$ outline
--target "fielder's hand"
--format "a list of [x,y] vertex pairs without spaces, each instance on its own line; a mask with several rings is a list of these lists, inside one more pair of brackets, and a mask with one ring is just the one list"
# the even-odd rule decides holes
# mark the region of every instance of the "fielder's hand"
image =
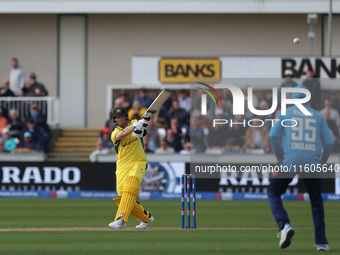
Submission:
[[154,113],[149,112],[145,112],[147,113],[144,113],[143,118],[144,120],[149,121],[150,121],[150,119],[155,115],[155,111]]

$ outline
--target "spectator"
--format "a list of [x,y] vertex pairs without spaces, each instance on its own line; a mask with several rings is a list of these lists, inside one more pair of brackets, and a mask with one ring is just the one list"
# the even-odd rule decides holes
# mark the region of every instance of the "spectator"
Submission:
[[223,104],[227,109],[225,110],[231,110],[233,105],[233,97],[230,90],[226,88],[225,87],[222,91],[221,99],[223,103]]
[[2,130],[6,127],[8,122],[7,123],[7,119],[3,116],[3,111],[1,107],[0,110],[0,135],[2,132]]
[[146,153],[154,153],[154,151],[150,150],[149,147],[149,136],[148,134],[143,137],[144,151]]
[[325,119],[329,129],[335,141],[340,138],[339,134],[339,131],[337,126],[334,120],[333,121],[330,117],[331,114],[329,109],[327,109],[322,113],[324,118]]
[[[268,110],[269,108],[269,106],[266,100],[262,100],[260,103],[258,111],[259,110]],[[272,114],[268,114],[270,115],[263,115],[259,116],[259,119],[263,120],[268,119],[273,119],[275,116]],[[271,123],[270,122],[266,122],[264,123],[270,127]]]
[[[281,89],[283,88],[292,87],[296,87],[298,84],[294,81],[293,80],[293,74],[292,70],[287,69],[284,73],[285,77],[285,80],[282,82],[278,91],[278,104],[280,107],[281,97]],[[286,99],[287,98],[291,99],[292,97],[292,93],[290,93],[286,95]]]
[[[113,108],[112,108],[111,112],[113,109],[114,108],[119,106],[123,106],[123,102],[122,98],[119,97],[115,99]],[[111,115],[110,119],[112,117]]]
[[2,137],[0,137],[0,153],[6,152],[4,148],[4,141]]
[[36,145],[32,139],[32,134],[28,131],[26,131],[23,136],[23,140],[20,141],[20,148],[26,148],[31,150],[35,150],[36,149]]
[[[266,102],[268,106],[272,106],[273,102],[273,96],[272,91],[267,91],[264,93],[264,98],[262,99]],[[280,107],[279,103],[277,108],[281,108]]]
[[22,92],[23,96],[33,97],[36,96],[47,96],[48,94],[48,92],[43,84],[37,82],[37,78],[35,73],[31,72],[29,78],[29,80],[22,89]]
[[326,121],[328,127],[333,137],[334,141],[333,147],[332,150],[334,152],[339,152],[340,150],[340,136],[338,128],[335,123],[330,117],[330,112],[331,111],[327,110],[323,112],[323,116]]
[[338,98],[339,93],[338,93],[334,91],[329,94],[329,99],[331,102],[332,108],[336,110],[337,110],[337,111],[340,116],[340,102]]
[[47,123],[47,116],[41,113],[41,112],[38,108],[37,104],[32,104],[30,107],[30,109],[29,118],[34,120],[35,123],[37,128],[39,129],[41,134],[42,134],[42,150],[46,153],[47,153],[49,148],[50,134],[50,129]]
[[181,128],[179,127],[179,123],[177,118],[172,118],[170,121],[170,127],[172,130],[174,134],[175,135],[179,136],[183,135],[181,133]]
[[[172,106],[172,99],[170,96],[164,103],[162,107],[166,112],[167,114],[168,112]],[[163,91],[161,90],[157,93],[159,94]]]
[[[2,85],[3,85],[0,89],[0,97],[15,97],[15,96],[14,92],[10,89],[9,84],[9,78],[8,80],[7,78],[3,80]],[[8,117],[8,109],[10,108],[11,102],[11,101],[7,100],[9,101],[5,100],[7,101],[0,101],[0,104],[3,110],[3,115],[4,117]]]
[[[255,94],[253,90],[252,97],[253,105],[256,110],[259,105],[259,101],[258,98]],[[248,96],[248,90],[249,86],[245,86],[242,90],[245,97],[245,100]]]
[[102,140],[100,139],[98,139],[96,143],[96,150],[93,151],[89,156],[90,162],[95,162],[96,160],[96,155],[102,154],[106,154],[110,151],[108,149],[104,148],[104,144]]
[[[194,116],[198,116],[201,115],[201,108],[202,94],[206,93],[203,90],[199,89],[195,92],[197,92],[197,96],[195,96],[195,99],[192,106],[192,110],[191,114]],[[206,122],[210,122],[213,120],[214,116],[215,106],[214,101],[210,98],[212,97],[207,97],[207,106],[206,104],[207,110],[207,114],[203,117],[208,121]]]
[[17,95],[21,95],[22,91],[21,91],[24,86],[25,82],[25,73],[23,69],[19,66],[19,62],[17,58],[12,58],[11,65],[12,63],[12,68],[10,72],[9,79],[10,85],[10,89]]
[[4,147],[5,151],[10,152],[17,148],[17,144],[14,138],[10,136],[9,131],[9,129],[8,128],[4,128],[2,131],[2,135],[4,140]]
[[157,127],[155,127],[154,122],[154,118],[152,118],[148,123],[147,133],[148,137],[148,146],[149,150],[153,151],[154,152],[159,146],[159,135]]
[[[218,124],[214,126],[216,127],[212,127],[209,129],[209,133],[207,137],[207,141],[208,149],[211,150],[216,150],[221,153],[224,149],[226,145],[228,137],[228,126],[226,125],[220,125]],[[224,119],[224,113],[222,109],[218,107],[215,111],[215,115],[217,119]]]
[[23,128],[23,124],[21,120],[18,115],[18,110],[16,109],[11,109],[9,113],[9,118],[7,126],[10,130],[10,135],[13,137],[19,138],[20,136],[21,131]]
[[269,131],[268,127],[264,125],[260,127],[261,123],[259,120],[257,120],[252,122],[253,127],[249,127],[246,131],[245,136],[245,148],[250,152],[255,149],[262,149],[263,151],[264,152],[268,152],[270,150],[269,137]]
[[311,104],[311,108],[316,109],[314,110],[319,110],[321,105],[321,87],[319,79],[316,78],[315,79],[313,70],[309,69],[307,72],[307,79],[303,81],[303,85],[307,87],[311,94],[311,98],[310,100]]
[[147,108],[141,107],[141,105],[139,101],[135,100],[132,105],[132,107],[128,112],[128,116],[130,120],[131,120],[138,119],[136,120],[142,119],[143,114],[146,112]]
[[196,152],[201,152],[205,150],[205,138],[203,130],[204,129],[200,127],[198,123],[198,118],[197,116],[193,116],[192,118],[191,116],[190,129],[190,140],[192,144],[193,150]]
[[183,90],[180,90],[178,99],[179,103],[179,107],[183,109],[189,114],[190,112],[191,104],[191,100],[189,96],[187,94],[186,90],[182,89]]
[[111,132],[110,128],[106,127],[101,131],[101,135],[99,139],[101,139],[103,142],[104,148],[107,149],[111,149],[114,145],[111,139]]
[[0,97],[13,97],[15,96],[14,92],[10,89],[9,79],[5,78],[2,83],[2,87],[0,89]]
[[221,153],[224,148],[226,144],[228,137],[228,130],[226,125],[215,125],[215,127],[210,128],[209,133],[207,137],[207,142],[208,148],[214,150],[219,150]]
[[333,152],[338,151],[340,148],[340,133],[338,128],[335,122],[335,121],[330,118],[331,114],[332,113],[328,110],[326,110],[323,112],[323,116],[326,121],[328,127],[334,139]]
[[121,106],[122,106],[128,110],[131,108],[131,104],[129,100],[128,99],[128,95],[124,92],[126,91],[121,91],[120,95],[119,96],[119,97],[121,100],[122,101]]
[[151,104],[153,100],[152,99],[148,94],[147,90],[145,88],[141,88],[143,89],[139,90],[139,95],[137,95],[134,99],[134,101],[139,101],[141,107],[148,108]]
[[169,146],[175,149],[175,152],[180,152],[178,151],[182,150],[181,137],[177,135],[174,135],[172,129],[168,129],[166,132],[166,139]]
[[216,119],[218,117],[220,119],[226,119],[227,117],[223,109],[224,108],[218,107],[216,107],[215,110],[215,115]]
[[36,147],[35,148],[36,151],[41,151],[43,140],[43,136],[40,129],[37,127],[34,120],[29,118],[28,120],[27,118],[26,124],[21,132],[20,137],[20,141],[23,141],[24,139],[24,135],[27,131],[31,133],[32,137],[32,143],[34,143]]
[[[254,114],[252,113],[248,107],[247,97],[245,97],[244,104],[244,114],[243,116],[246,121],[248,121],[253,118]],[[257,107],[254,106],[254,108],[258,109],[257,108]]]
[[178,153],[180,154],[184,154],[182,155],[187,154],[191,154],[191,144],[190,142],[186,142],[184,145],[183,149]]
[[[246,132],[244,127],[240,124],[234,124],[229,132],[229,137],[228,145],[230,150],[242,152],[242,150],[244,146],[245,132]],[[234,119],[233,122],[235,123],[240,122],[242,122],[237,119]]]
[[324,115],[324,114],[327,110],[328,113],[329,111],[330,119],[334,121],[338,130],[339,130],[340,126],[340,117],[338,112],[336,111],[338,110],[333,109],[331,105],[331,101],[329,99],[325,99],[324,102],[324,107],[321,111],[320,109],[320,113]]
[[231,93],[229,89],[225,88],[222,91],[221,99],[223,103],[223,109],[225,113],[227,119],[228,119],[232,116],[233,98]]
[[163,105],[160,110],[156,112],[155,116],[153,117],[155,126],[158,128],[168,128],[169,118],[167,111],[164,105]]
[[[264,97],[262,101],[265,101],[267,103],[268,107],[267,109],[271,108],[273,104],[273,96],[272,91],[267,91],[266,93],[265,91]],[[280,112],[281,106],[280,100],[281,100],[279,97],[278,103],[276,109],[271,115],[274,117]]]
[[172,107],[169,111],[169,115],[170,119],[177,118],[180,126],[185,126],[187,127],[189,122],[188,119],[188,114],[184,109],[180,108],[179,103],[180,102],[176,99],[172,100]]
[[160,141],[160,147],[154,152],[157,154],[171,154],[175,153],[175,152],[174,148],[168,146],[167,140],[165,139],[164,139]]

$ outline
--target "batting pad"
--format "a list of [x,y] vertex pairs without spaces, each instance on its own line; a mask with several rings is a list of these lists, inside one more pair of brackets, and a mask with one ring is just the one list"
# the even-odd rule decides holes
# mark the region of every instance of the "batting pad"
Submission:
[[112,199],[117,205],[118,207],[120,205],[121,197],[121,196],[117,197],[116,197]]
[[[131,215],[135,217],[138,221],[149,222],[150,222],[149,214],[138,201],[136,201],[134,206],[131,212]],[[118,206],[120,205],[121,197],[116,197],[112,199],[117,205]]]
[[138,194],[140,187],[140,182],[138,178],[134,176],[128,176],[123,185],[121,201],[120,202],[115,219],[116,221],[118,218],[122,218],[126,224],[128,222],[129,214],[130,216],[132,210],[135,205]]
[[136,201],[135,205],[132,211],[131,210],[131,215],[132,215],[139,221],[147,222],[147,223],[151,221],[152,220],[148,217],[149,213],[150,212],[145,211],[145,210],[141,204],[137,201]]

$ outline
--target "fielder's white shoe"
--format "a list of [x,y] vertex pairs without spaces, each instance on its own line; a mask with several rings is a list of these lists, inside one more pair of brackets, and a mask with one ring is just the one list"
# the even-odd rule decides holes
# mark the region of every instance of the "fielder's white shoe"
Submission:
[[317,251],[329,251],[330,249],[328,245],[326,244],[320,244],[318,245],[317,246]]
[[278,235],[279,239],[280,237],[279,247],[282,249],[286,248],[290,245],[291,241],[292,238],[295,232],[294,230],[289,223],[286,223],[284,228],[282,229]]
[[122,229],[126,227],[128,225],[122,220],[124,219],[120,218],[118,220],[111,222],[108,226],[113,229]]
[[147,222],[140,221],[140,224],[135,227],[138,229],[146,229],[155,219],[151,214],[150,220],[151,218],[151,221],[147,223]]

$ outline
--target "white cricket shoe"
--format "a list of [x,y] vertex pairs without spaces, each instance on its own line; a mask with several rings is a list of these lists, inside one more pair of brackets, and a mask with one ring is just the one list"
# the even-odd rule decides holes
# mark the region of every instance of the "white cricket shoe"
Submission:
[[122,229],[126,227],[128,225],[122,220],[124,219],[120,218],[118,220],[111,222],[108,226],[113,229]]
[[295,232],[291,225],[288,223],[286,223],[284,228],[282,229],[278,235],[279,239],[280,237],[279,247],[282,249],[286,248],[291,244],[291,240]]
[[318,245],[317,246],[317,251],[329,251],[330,249],[328,245],[326,244],[320,244]]
[[151,215],[150,219],[152,220],[150,222],[146,222],[140,221],[140,224],[135,227],[138,229],[145,229],[156,219]]

